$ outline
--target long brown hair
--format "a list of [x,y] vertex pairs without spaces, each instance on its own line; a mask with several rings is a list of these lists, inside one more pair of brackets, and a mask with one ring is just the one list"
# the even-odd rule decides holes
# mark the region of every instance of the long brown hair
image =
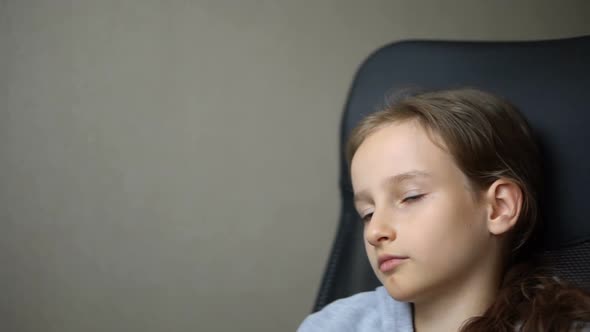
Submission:
[[356,151],[366,138],[380,128],[395,122],[415,120],[426,130],[433,142],[449,152],[458,166],[465,174],[476,192],[484,190],[500,178],[509,179],[519,186],[523,194],[523,204],[521,213],[510,237],[510,252],[505,264],[502,284],[495,301],[482,316],[472,318],[463,324],[461,331],[570,331],[579,322],[590,322],[590,294],[563,281],[553,275],[541,258],[534,255],[533,240],[539,228],[538,199],[542,184],[540,180],[542,172],[538,149],[530,128],[524,118],[511,103],[489,93],[474,89],[464,89],[427,92],[405,97],[368,116],[352,131],[347,145],[346,156],[349,165]]

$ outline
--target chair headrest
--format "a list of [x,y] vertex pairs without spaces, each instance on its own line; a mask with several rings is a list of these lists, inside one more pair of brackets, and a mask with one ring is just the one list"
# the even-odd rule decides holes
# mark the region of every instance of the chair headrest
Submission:
[[[540,143],[545,173],[545,194],[540,201],[544,226],[541,236],[545,247],[551,249],[590,239],[590,148],[590,51],[590,36],[567,39],[530,42],[458,42],[408,41],[391,44],[378,50],[367,59],[358,71],[349,95],[341,128],[342,145],[346,142],[351,130],[363,117],[379,108],[391,92],[410,87],[438,89],[473,87],[492,92],[509,100],[518,106],[529,122]],[[351,190],[348,170],[342,153],[341,189],[345,192]]]

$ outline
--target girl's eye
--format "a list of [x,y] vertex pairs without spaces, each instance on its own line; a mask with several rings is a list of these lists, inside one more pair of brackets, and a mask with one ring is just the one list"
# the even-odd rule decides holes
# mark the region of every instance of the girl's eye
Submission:
[[403,203],[409,203],[414,202],[419,200],[425,196],[425,194],[418,194],[420,195],[409,196],[403,199],[402,202]]
[[370,213],[366,214],[367,215],[361,217],[361,219],[363,223],[368,223],[366,222],[370,221],[371,217],[372,217],[373,213]]

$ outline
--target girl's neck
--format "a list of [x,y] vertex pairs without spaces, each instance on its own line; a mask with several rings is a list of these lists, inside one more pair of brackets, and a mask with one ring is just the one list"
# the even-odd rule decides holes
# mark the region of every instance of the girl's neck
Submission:
[[472,317],[481,316],[493,302],[499,289],[500,281],[499,277],[485,271],[481,271],[480,275],[475,275],[470,278],[456,281],[448,284],[446,288],[436,294],[431,294],[428,301],[418,301],[413,303],[412,307],[413,311],[414,325],[416,332],[428,332],[433,331],[440,332],[453,331],[458,331],[465,321]]

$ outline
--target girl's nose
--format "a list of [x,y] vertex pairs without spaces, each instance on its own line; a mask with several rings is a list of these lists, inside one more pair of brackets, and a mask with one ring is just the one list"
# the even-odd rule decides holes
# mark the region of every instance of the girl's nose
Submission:
[[365,238],[370,244],[374,246],[378,246],[388,242],[394,241],[396,238],[396,231],[393,225],[391,217],[386,213],[374,213],[370,220],[366,226],[365,231]]

